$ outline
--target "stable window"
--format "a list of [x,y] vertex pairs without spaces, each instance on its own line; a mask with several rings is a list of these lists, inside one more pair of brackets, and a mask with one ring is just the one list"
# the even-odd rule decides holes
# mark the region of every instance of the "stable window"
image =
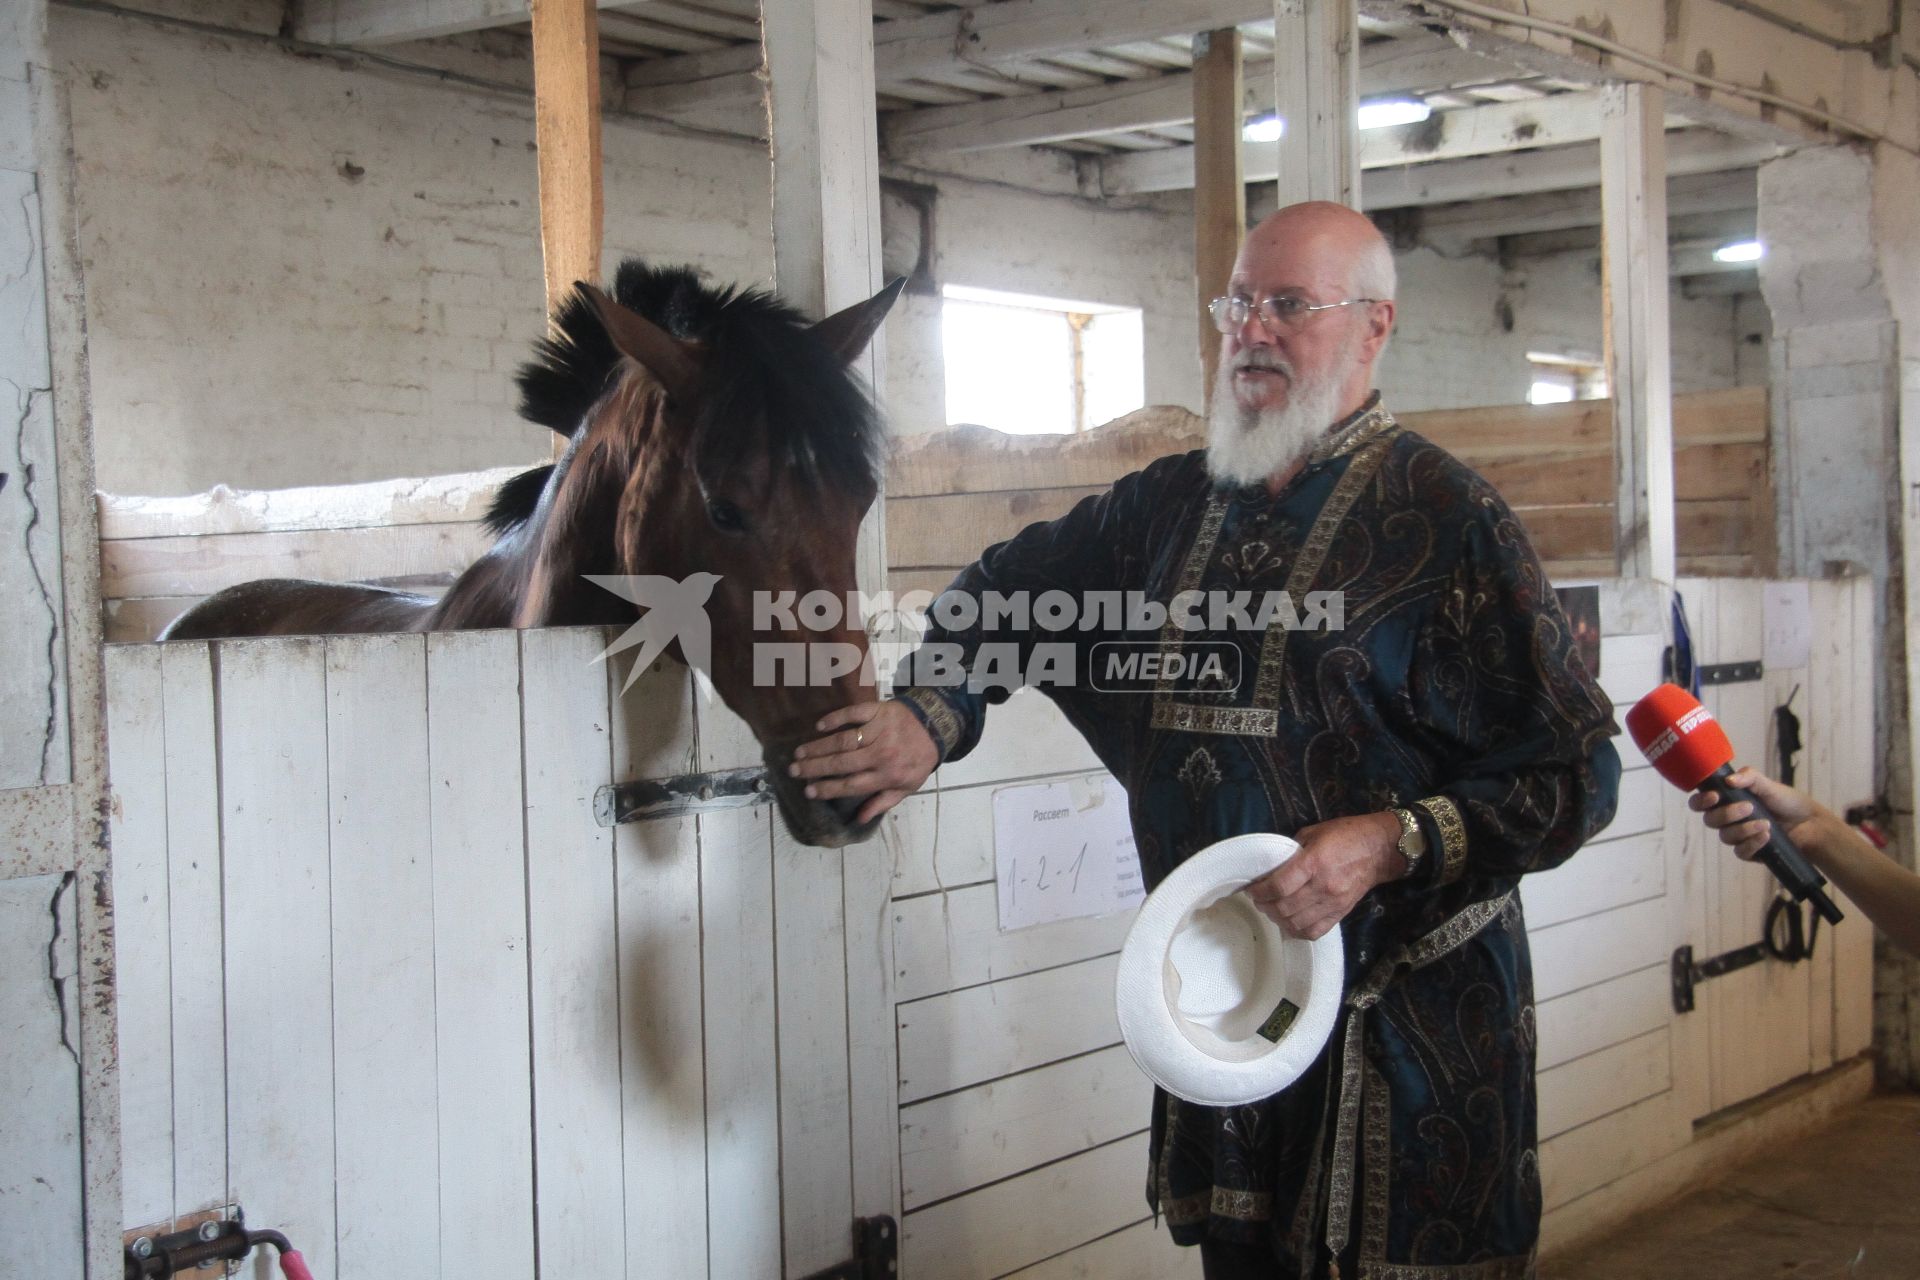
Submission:
[[1144,406],[1143,318],[1141,310],[949,285],[943,289],[942,326],[947,424],[981,424],[1013,434],[1081,432]]
[[1527,401],[1534,405],[1570,402],[1576,400],[1605,398],[1608,394],[1604,365],[1600,362],[1573,356],[1531,351],[1527,356],[1531,371],[1531,381]]

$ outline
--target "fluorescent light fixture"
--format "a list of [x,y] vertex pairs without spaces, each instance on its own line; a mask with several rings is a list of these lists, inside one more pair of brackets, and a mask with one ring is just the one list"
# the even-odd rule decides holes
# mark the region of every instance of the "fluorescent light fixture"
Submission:
[[1728,243],[1715,249],[1712,256],[1715,261],[1725,263],[1743,263],[1758,261],[1764,254],[1763,244],[1756,240],[1749,240]]
[[1424,122],[1432,113],[1431,108],[1424,102],[1408,99],[1384,99],[1362,103],[1358,110],[1358,128],[1364,130]]
[[1285,124],[1284,119],[1275,113],[1267,113],[1246,122],[1243,128],[1243,139],[1248,142],[1263,143],[1278,141],[1284,134]]

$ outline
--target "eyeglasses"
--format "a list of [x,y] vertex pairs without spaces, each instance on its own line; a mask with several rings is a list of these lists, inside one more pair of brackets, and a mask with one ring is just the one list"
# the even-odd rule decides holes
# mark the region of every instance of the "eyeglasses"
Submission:
[[1355,298],[1323,304],[1311,304],[1298,295],[1282,294],[1269,296],[1256,302],[1242,294],[1214,298],[1208,305],[1208,311],[1216,328],[1223,334],[1237,333],[1251,316],[1257,314],[1263,329],[1271,336],[1298,331],[1313,313],[1383,300],[1370,298]]

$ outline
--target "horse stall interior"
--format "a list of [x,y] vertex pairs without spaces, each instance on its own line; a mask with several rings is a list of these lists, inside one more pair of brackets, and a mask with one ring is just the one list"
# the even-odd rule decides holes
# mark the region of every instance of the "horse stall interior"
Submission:
[[[239,581],[287,575],[441,591],[492,542],[481,523],[498,488],[554,446],[512,416],[513,370],[565,287],[631,252],[777,292],[813,317],[912,278],[879,347],[858,360],[898,434],[855,554],[862,587],[936,592],[985,548],[1163,455],[1204,444],[1204,286],[1263,202],[1329,194],[1374,214],[1402,262],[1400,319],[1380,383],[1396,416],[1486,473],[1521,517],[1558,585],[1595,589],[1601,682],[1620,711],[1666,676],[1684,614],[1696,662],[1732,673],[1702,695],[1750,762],[1779,765],[1778,706],[1799,714],[1802,784],[1836,808],[1875,800],[1903,712],[1888,697],[1889,566],[1839,543],[1880,506],[1845,489],[1811,522],[1806,492],[1872,454],[1805,441],[1867,421],[1895,385],[1819,288],[1793,333],[1787,288],[1704,260],[1792,190],[1776,164],[1812,154],[1800,199],[1825,210],[1829,165],[1868,162],[1791,121],[1632,82],[1610,58],[1542,52],[1449,7],[1213,0],[537,0],[531,10],[486,0],[152,0],[156,11],[25,0],[57,38],[63,106],[10,145],[29,266],[49,276],[22,312],[53,334],[52,376],[31,368],[4,508],[40,559],[6,580],[47,602],[26,691],[0,686],[6,726],[45,724],[37,799],[4,810],[44,851],[6,861],[0,1029],[1,1066],[74,1107],[0,1139],[0,1165],[50,1152],[60,1185],[0,1198],[0,1225],[55,1223],[32,1274],[119,1274],[120,1246],[232,1216],[288,1234],[321,1280],[406,1276],[842,1280],[1195,1280],[1201,1268],[1145,1207],[1150,1088],[1119,1040],[1112,987],[1139,877],[1017,917],[1019,806],[1043,789],[1081,822],[1124,809],[1119,786],[1044,696],[1024,691],[993,711],[981,743],[844,850],[797,843],[767,800],[760,744],[703,677],[665,658],[634,674],[602,626],[152,643],[194,601]],[[1715,956],[1755,942],[1774,892],[1766,871],[1728,857],[1626,741],[1615,820],[1571,862],[1523,882],[1537,1000],[1545,1250],[1588,1236],[1869,1089],[1874,934],[1855,911],[1800,963],[1762,962],[1702,983],[1690,1012],[1674,1000],[1674,955]],[[942,286],[1128,310],[1140,336],[1137,410],[1072,435],[943,428]],[[1811,105],[1786,28],[1721,44],[1721,68]],[[1617,397],[1525,405],[1537,336]],[[1347,119],[1360,94],[1422,97],[1435,121],[1359,133]],[[28,463],[58,412],[62,519]],[[1344,61],[1351,101],[1306,101],[1310,57]],[[1242,123],[1286,111],[1312,123],[1257,151]],[[74,682],[37,683],[64,621]],[[1843,283],[1887,276],[1869,260],[1807,266]],[[1074,427],[1093,422],[1075,336]],[[0,53],[40,35],[0,22]],[[1861,237],[1779,224],[1844,249]]]
[[[877,838],[840,852],[799,847],[756,797],[687,802],[613,826],[604,789],[634,779],[687,784],[759,761],[754,739],[698,679],[662,659],[623,695],[624,665],[595,661],[613,632],[566,630],[114,646],[108,652],[127,1222],[147,1229],[228,1204],[287,1231],[324,1275],[437,1274],[807,1275],[845,1259],[854,1216],[897,1216],[901,1273],[914,1279],[1198,1274],[1149,1217],[1140,1195],[1150,1088],[1119,1044],[1111,988],[1128,910],[1003,930],[998,913],[995,797],[1011,788],[1060,783],[1088,804],[1119,791],[1045,698],[1023,693],[993,713],[982,745],[888,815]],[[1696,1120],[1838,1063],[1856,1091],[1870,1034],[1871,933],[1857,914],[1829,934],[1809,964],[1757,966],[1716,981],[1694,1013],[1676,1014],[1669,985],[1675,947],[1713,955],[1750,941],[1772,892],[1765,871],[1716,855],[1676,794],[1631,750],[1613,825],[1568,865],[1523,882],[1538,1001],[1542,1156],[1550,1240],[1611,1216],[1637,1181],[1690,1156]],[[485,543],[475,521],[499,473],[333,489],[100,501],[110,631],[138,642],[187,599],[269,569],[431,585]],[[1079,436],[1019,437],[964,427],[900,442],[889,470],[887,516],[896,590],[936,589],[983,546],[1203,434],[1187,411],[1162,407]],[[1694,576],[1678,585],[1700,663],[1757,661],[1767,609],[1766,394],[1745,389],[1681,397],[1675,407],[1682,563]],[[1496,479],[1563,582],[1584,579],[1609,560],[1607,405],[1590,403],[1405,415]],[[1858,579],[1805,583],[1808,649],[1758,682],[1709,687],[1706,699],[1738,743],[1769,743],[1770,709],[1796,692],[1810,785],[1833,797],[1870,797],[1869,750],[1850,728],[1873,721],[1871,595]],[[1620,708],[1659,681],[1673,621],[1668,588],[1600,579],[1601,681]]]

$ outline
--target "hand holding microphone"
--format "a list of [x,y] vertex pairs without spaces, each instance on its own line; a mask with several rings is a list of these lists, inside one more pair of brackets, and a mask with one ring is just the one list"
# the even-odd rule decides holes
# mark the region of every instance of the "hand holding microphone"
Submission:
[[[1637,746],[1665,779],[1684,790],[1717,791],[1723,804],[1745,801],[1753,804],[1753,814],[1773,817],[1753,793],[1731,784],[1733,752],[1729,739],[1710,713],[1692,695],[1672,684],[1661,684],[1626,713],[1627,727]],[[1812,867],[1775,821],[1767,841],[1754,855],[1798,901],[1811,901],[1824,919],[1837,925],[1844,916],[1824,891],[1826,880]]]

